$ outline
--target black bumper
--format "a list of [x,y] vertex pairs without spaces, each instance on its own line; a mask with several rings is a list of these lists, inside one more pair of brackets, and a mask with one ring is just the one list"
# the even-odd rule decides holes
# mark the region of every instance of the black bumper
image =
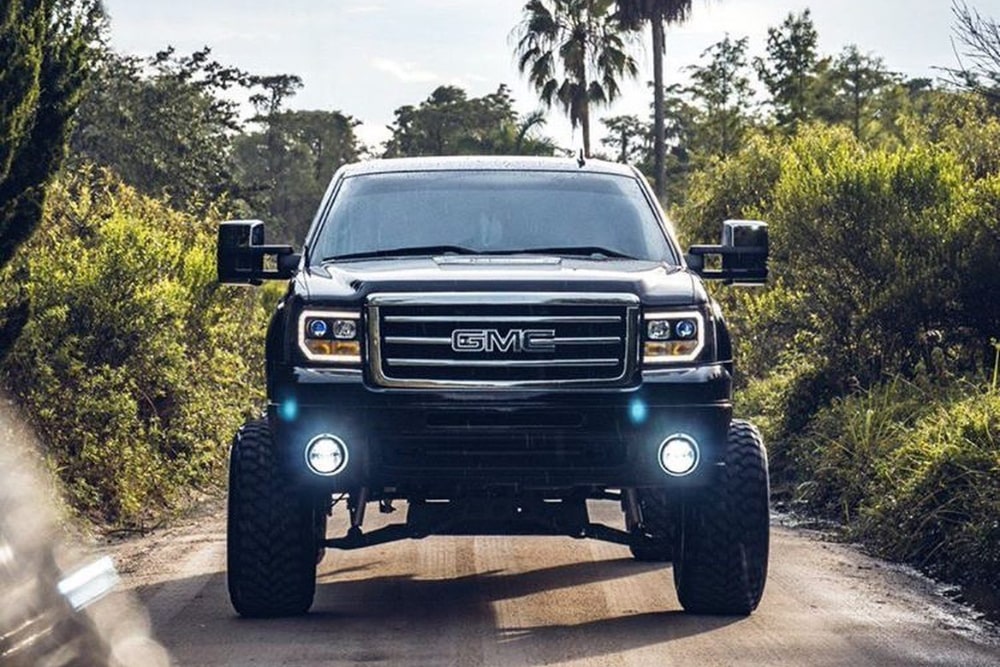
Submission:
[[[375,489],[395,489],[400,495],[448,496],[500,487],[556,491],[584,487],[686,487],[705,483],[721,458],[731,415],[731,376],[723,363],[644,374],[640,387],[579,391],[428,391],[379,389],[366,386],[360,375],[296,369],[291,380],[278,388],[267,412],[279,447],[283,450],[288,465],[305,483],[335,492],[350,491],[365,486]],[[336,434],[347,444],[350,454],[346,470],[332,477],[320,477],[306,469],[304,448],[311,438],[320,433]],[[658,463],[658,450],[665,437],[679,433],[689,434],[699,443],[702,459],[694,472],[682,478],[666,474]]]

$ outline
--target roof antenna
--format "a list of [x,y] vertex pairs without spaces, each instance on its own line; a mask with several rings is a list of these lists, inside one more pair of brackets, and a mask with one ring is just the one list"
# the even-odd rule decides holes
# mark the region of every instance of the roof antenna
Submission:
[[581,148],[578,155],[577,159],[577,163],[580,168],[582,168],[586,165],[586,161],[583,148]]

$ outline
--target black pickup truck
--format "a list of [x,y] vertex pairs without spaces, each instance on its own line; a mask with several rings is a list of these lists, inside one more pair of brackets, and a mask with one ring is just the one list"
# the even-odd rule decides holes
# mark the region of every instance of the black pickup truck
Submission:
[[[749,614],[758,606],[766,579],[769,537],[768,478],[765,448],[755,427],[732,417],[732,349],[725,319],[701,280],[760,285],[767,279],[767,225],[757,221],[724,221],[721,246],[693,246],[685,256],[644,178],[631,167],[582,159],[482,157],[373,161],[344,167],[334,175],[301,249],[266,244],[260,221],[230,221],[219,225],[218,270],[220,283],[255,284],[268,279],[287,280],[288,288],[271,318],[266,342],[267,414],[239,430],[231,448],[228,510],[228,586],[233,606],[245,617],[305,613],[313,602],[317,564],[326,548],[351,549],[429,535],[561,535],[621,542],[638,560],[671,562],[679,601],[690,613]],[[587,500],[619,501],[625,518],[619,528],[595,523],[588,516]],[[368,533],[362,530],[367,507],[374,502],[383,513],[405,502],[405,518]],[[328,537],[326,519],[343,500],[351,525],[344,535]]]

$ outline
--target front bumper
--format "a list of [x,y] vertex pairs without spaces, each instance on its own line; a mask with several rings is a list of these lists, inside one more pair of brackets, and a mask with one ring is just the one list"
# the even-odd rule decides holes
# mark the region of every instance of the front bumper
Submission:
[[[354,490],[362,486],[398,494],[444,497],[499,488],[553,490],[658,486],[688,487],[704,484],[721,459],[731,416],[731,375],[723,363],[645,373],[639,387],[580,391],[427,391],[379,389],[366,386],[360,374],[296,368],[290,381],[278,388],[267,412],[276,438],[289,466],[304,483],[335,492]],[[332,433],[345,441],[351,453],[346,469],[331,478],[312,474],[305,465],[304,446],[318,433]],[[678,433],[690,434],[700,445],[702,461],[688,477],[667,476],[658,463],[657,454],[663,438]]]

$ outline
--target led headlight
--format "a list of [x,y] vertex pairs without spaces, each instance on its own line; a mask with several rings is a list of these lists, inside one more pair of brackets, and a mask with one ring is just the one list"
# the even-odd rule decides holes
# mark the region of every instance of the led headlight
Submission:
[[333,321],[333,334],[336,339],[341,340],[350,340],[355,338],[357,334],[357,325],[355,320],[347,319],[338,319]]
[[693,339],[697,334],[697,325],[692,319],[684,319],[677,322],[674,326],[674,330],[678,338],[683,339]]
[[696,359],[704,347],[705,337],[704,316],[699,311],[687,311],[683,312],[649,312],[644,315],[645,327],[645,338],[643,342],[643,364],[651,365],[689,362]]
[[329,327],[325,320],[321,319],[313,319],[307,321],[308,335],[313,338],[322,338],[326,337]]
[[302,311],[299,320],[299,348],[309,361],[356,365],[360,365],[360,342],[358,338],[358,326],[359,314],[347,312],[325,311]]
[[651,320],[647,322],[647,337],[652,340],[665,340],[670,338],[670,323],[666,320]]

